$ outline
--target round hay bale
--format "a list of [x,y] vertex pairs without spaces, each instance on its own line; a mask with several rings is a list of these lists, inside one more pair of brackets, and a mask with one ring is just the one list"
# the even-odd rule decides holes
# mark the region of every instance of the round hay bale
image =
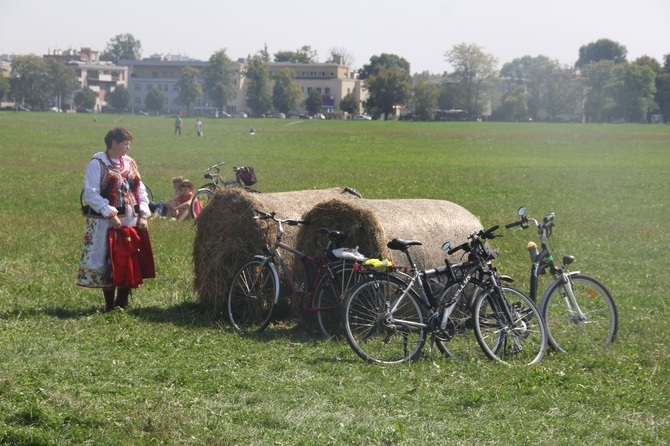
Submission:
[[[267,212],[276,212],[280,218],[298,218],[314,205],[322,201],[339,198],[345,201],[360,200],[342,188],[257,194],[248,192],[241,188],[222,188],[217,191],[194,223],[196,231],[193,248],[194,280],[193,285],[200,302],[212,311],[217,312],[224,310],[228,287],[233,275],[242,264],[256,254],[261,254],[264,241],[273,242],[276,235],[276,228],[274,222],[255,220],[255,209],[261,209]],[[284,243],[294,246],[297,228],[284,225],[285,234]],[[294,256],[287,254],[284,258],[289,268],[293,270]]]
[[[317,233],[320,226],[345,231],[349,234],[346,244],[351,247],[359,246],[359,251],[369,257],[388,258],[404,266],[407,262],[406,257],[398,251],[391,252],[385,245],[392,238],[419,240],[423,244],[409,249],[420,270],[443,266],[446,254],[441,248],[444,242],[451,241],[453,246],[466,240],[468,235],[483,228],[478,218],[464,208],[449,201],[425,199],[392,199],[378,200],[362,199],[354,201],[332,200],[320,203],[305,214],[303,218],[313,223],[308,226],[303,226],[299,230],[297,247],[311,253],[318,244],[323,242],[323,236]],[[454,262],[460,258],[453,258]]]

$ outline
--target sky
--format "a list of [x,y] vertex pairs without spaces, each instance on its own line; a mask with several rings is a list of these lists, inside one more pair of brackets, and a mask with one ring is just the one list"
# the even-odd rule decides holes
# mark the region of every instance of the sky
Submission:
[[56,50],[88,48],[103,51],[110,40],[120,34],[130,33],[142,44],[142,58],[157,54],[178,54],[205,61],[215,52],[224,48],[232,60],[247,57],[266,47],[271,55],[279,51],[295,51],[307,44],[318,53],[319,61],[325,61],[333,48],[343,49],[353,57],[352,69],[357,69],[368,63],[372,56],[384,53],[396,54],[410,62],[412,73],[427,71],[437,74],[452,70],[444,54],[460,43],[475,44],[498,59],[498,68],[516,58],[542,55],[571,66],[578,59],[580,47],[605,37],[627,47],[629,62],[646,54],[662,63],[664,54],[670,54],[670,0],[637,0],[633,2],[606,0],[294,0],[199,0],[191,2],[183,0],[115,0],[103,3],[78,0],[0,0],[0,54],[48,54]]

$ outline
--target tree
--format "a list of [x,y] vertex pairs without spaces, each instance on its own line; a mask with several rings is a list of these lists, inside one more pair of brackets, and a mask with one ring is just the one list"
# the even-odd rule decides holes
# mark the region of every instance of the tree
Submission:
[[329,56],[326,62],[329,63],[339,63],[350,66],[354,64],[355,58],[349,51],[344,48],[338,47],[334,47],[329,50]]
[[505,78],[514,83],[525,86],[525,96],[527,100],[527,115],[534,120],[540,119],[540,112],[543,107],[542,100],[542,92],[546,90],[547,81],[551,78],[551,74],[560,68],[559,61],[550,59],[546,56],[540,55],[536,57],[525,56],[504,64],[500,71],[500,77]]
[[53,59],[46,59],[46,66],[49,77],[48,78],[48,84],[53,103],[57,106],[58,109],[61,109],[62,100],[70,98],[79,85],[75,71],[73,68],[66,66],[62,63]]
[[575,78],[570,69],[565,69],[555,66],[553,70],[547,75],[540,98],[540,108],[545,111],[548,119],[555,122],[565,118],[571,121],[580,118],[576,115],[578,108],[578,104],[581,100],[583,96],[583,89],[581,83]]
[[359,71],[359,79],[366,79],[374,75],[378,74],[381,69],[385,68],[389,69],[393,67],[396,67],[410,75],[410,64],[406,59],[394,54],[383,53],[379,56],[375,55],[370,58],[370,63],[363,66]]
[[12,71],[14,76],[10,80],[10,92],[15,101],[20,103],[24,103],[33,108],[42,110],[47,108],[49,101],[51,97],[48,71],[45,59],[35,55],[28,55],[24,56],[16,56],[12,63]]
[[574,66],[581,68],[591,63],[596,63],[605,60],[609,60],[615,63],[622,63],[626,62],[627,51],[626,47],[618,43],[608,39],[600,39],[595,42],[584,45],[579,49],[579,58]]
[[321,111],[321,108],[323,104],[323,100],[321,95],[318,90],[313,88],[309,93],[307,98],[305,101],[305,107],[309,115],[314,115]]
[[9,92],[10,88],[10,84],[8,78],[4,77],[0,71],[0,101],[2,101]]
[[309,63],[318,63],[318,55],[316,51],[312,49],[310,45],[306,45],[301,48],[295,51],[286,51],[286,50],[275,53],[274,58],[275,63],[276,62]]
[[613,106],[613,101],[607,89],[611,81],[614,64],[612,60],[604,60],[597,62],[588,64],[582,69],[585,80],[585,90],[586,97],[584,105],[584,114],[587,122],[601,122],[609,120],[609,116]]
[[111,106],[116,110],[121,112],[126,111],[132,99],[131,95],[127,88],[123,84],[119,84],[109,95],[108,100]]
[[132,34],[127,33],[117,35],[108,42],[106,47],[100,55],[100,60],[113,62],[114,64],[118,64],[119,60],[140,60],[142,49],[140,41],[135,39]]
[[456,45],[449,51],[445,53],[446,60],[451,63],[454,70],[452,77],[458,82],[458,88],[463,90],[465,109],[471,118],[480,117],[484,109],[484,105],[485,95],[490,93],[493,81],[496,77],[496,69],[497,61],[494,56],[483,52],[482,48],[475,44],[471,44],[462,43]]
[[199,70],[193,67],[187,66],[182,71],[180,80],[177,83],[177,87],[179,91],[178,96],[178,102],[190,108],[191,104],[195,102],[198,98],[202,96],[202,88],[198,82]]
[[512,122],[520,120],[528,117],[528,94],[525,88],[521,83],[511,82],[502,97],[502,103],[498,110],[496,110],[496,117],[502,120]]
[[255,116],[261,116],[269,112],[272,106],[272,96],[270,88],[271,81],[267,62],[264,55],[261,53],[252,57],[246,67],[244,74],[247,80],[247,104],[251,109]]
[[77,92],[74,96],[74,103],[78,110],[92,110],[95,106],[97,102],[98,97],[97,93],[88,87],[84,87],[83,89]]
[[434,114],[437,107],[439,94],[440,94],[440,86],[437,84],[429,82],[422,78],[420,78],[413,88],[414,104],[414,109],[413,113],[415,118],[424,121],[429,121],[434,119]]
[[353,115],[357,113],[359,109],[360,100],[356,97],[354,93],[350,92],[342,98],[340,102],[339,107],[342,111]]
[[630,122],[635,122],[646,119],[647,115],[655,106],[653,98],[656,92],[655,81],[655,73],[649,66],[643,65],[625,63],[614,66],[611,81],[607,88],[614,101],[616,110],[619,114],[619,116]]
[[365,107],[366,111],[376,117],[384,116],[387,121],[394,114],[394,110],[397,105],[403,105],[410,99],[411,79],[409,74],[397,66],[393,66],[389,68],[382,67],[377,73],[368,77],[365,82],[365,88],[368,92],[368,98],[365,102]]
[[209,65],[204,68],[204,90],[214,104],[220,111],[224,111],[226,105],[234,94],[234,70],[233,65],[230,59],[227,55],[225,48],[214,53],[209,60]]
[[656,90],[655,100],[662,114],[666,117],[670,116],[670,54],[664,55],[664,64],[661,72],[657,75],[656,82]]
[[277,111],[287,114],[296,107],[302,97],[302,89],[295,81],[295,73],[292,69],[285,68],[276,73],[274,77],[275,82],[273,88],[272,102]]
[[162,91],[156,88],[152,88],[147,94],[145,98],[145,105],[148,110],[157,114],[163,109],[165,99]]

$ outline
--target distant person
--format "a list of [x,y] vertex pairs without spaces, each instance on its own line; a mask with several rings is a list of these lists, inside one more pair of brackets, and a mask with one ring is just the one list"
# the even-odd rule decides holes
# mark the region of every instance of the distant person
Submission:
[[176,119],[175,122],[175,136],[178,132],[179,135],[181,135],[181,131],[182,121],[181,114],[179,114]]
[[200,119],[198,118],[195,125],[196,130],[197,134],[199,137],[203,136],[202,127],[202,123]]
[[[92,209],[86,221],[83,247],[76,284],[83,287],[102,289],[105,301],[105,311],[110,311],[116,308],[128,308],[130,289],[138,286],[136,281],[131,285],[117,285],[122,279],[137,278],[131,267],[136,264],[138,257],[132,258],[132,251],[121,243],[113,247],[113,252],[118,254],[117,248],[125,249],[122,256],[118,256],[110,263],[110,241],[114,240],[112,234],[126,234],[141,238],[146,238],[138,233],[148,231],[147,218],[150,214],[148,205],[149,201],[135,161],[127,155],[133,136],[124,128],[118,127],[109,131],[105,137],[106,151],[96,153],[86,166],[84,180],[84,197]],[[143,258],[153,264],[153,257],[147,249],[150,259]],[[134,253],[137,256],[137,247]],[[110,229],[121,230],[117,232]]]

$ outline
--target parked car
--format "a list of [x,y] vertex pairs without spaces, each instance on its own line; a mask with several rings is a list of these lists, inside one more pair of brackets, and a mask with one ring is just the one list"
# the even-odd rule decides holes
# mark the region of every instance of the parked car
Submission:
[[312,119],[312,117],[308,115],[304,114],[293,114],[288,117],[291,119],[301,119],[308,120]]
[[371,120],[372,118],[370,116],[366,115],[354,115],[353,118],[353,120]]
[[141,110],[135,110],[135,114],[140,115],[149,116],[149,113],[145,111]]
[[231,116],[232,115],[224,111],[220,111],[222,112],[219,112],[219,117],[222,118],[230,118]]
[[322,114],[322,113],[318,113],[313,116],[313,119],[322,119],[322,120],[326,119],[325,115]]
[[50,112],[59,113],[63,111],[61,110],[57,107],[52,107],[49,110]]
[[248,117],[247,113],[241,112],[232,112],[230,115],[230,117],[235,118],[246,118]]
[[278,113],[272,113],[267,116],[269,118],[274,118],[285,119],[285,117],[286,117],[284,113],[280,113],[276,112]]

